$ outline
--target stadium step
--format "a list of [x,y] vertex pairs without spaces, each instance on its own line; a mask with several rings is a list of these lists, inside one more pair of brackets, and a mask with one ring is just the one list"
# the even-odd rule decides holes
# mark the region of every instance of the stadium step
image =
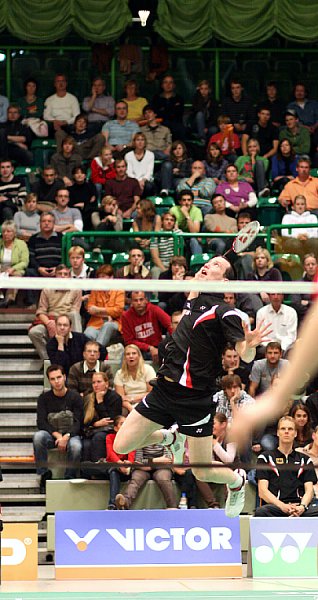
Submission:
[[41,359],[31,359],[19,358],[18,360],[15,354],[15,358],[10,360],[11,361],[5,360],[0,358],[0,373],[4,371],[10,372],[14,371],[21,374],[25,372],[28,373],[36,371],[37,372],[42,368],[43,362]]
[[0,403],[2,402],[2,398],[9,398],[13,399],[26,398],[27,400],[34,399],[38,399],[39,395],[43,392],[43,384],[41,385],[27,385],[29,386],[17,385],[12,386],[6,385],[0,385]]
[[14,347],[23,345],[24,346],[28,346],[33,348],[33,347],[32,343],[28,335],[0,335],[0,346],[14,346]]

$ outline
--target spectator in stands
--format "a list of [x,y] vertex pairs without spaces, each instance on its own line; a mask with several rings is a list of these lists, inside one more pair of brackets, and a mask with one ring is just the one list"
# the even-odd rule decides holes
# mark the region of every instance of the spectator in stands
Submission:
[[77,391],[81,396],[85,397],[93,391],[92,380],[93,374],[102,372],[107,374],[110,387],[113,387],[113,377],[111,367],[103,361],[100,360],[100,345],[95,340],[89,340],[85,342],[83,353],[82,360],[71,365],[67,379],[69,388]]
[[[48,339],[56,335],[56,317],[61,314],[67,314],[72,322],[73,330],[77,332],[82,332],[82,326],[80,314],[80,310],[82,301],[82,294],[81,290],[55,290],[51,288],[41,290],[39,302],[36,311],[36,317],[30,328],[28,333],[31,340],[39,355],[43,360],[48,358],[46,347]],[[55,277],[67,279],[70,278],[70,270],[65,264],[59,264],[55,270]]]
[[[256,327],[263,319],[265,327],[268,323],[270,326],[271,332],[268,337],[270,337],[272,341],[279,341],[281,345],[284,356],[292,346],[296,340],[298,323],[297,314],[294,308],[283,304],[284,295],[280,293],[269,293],[269,297],[270,303],[259,309],[256,314]],[[262,342],[260,346],[266,347],[266,342]]]
[[128,177],[137,179],[141,190],[141,195],[145,197],[153,194],[154,190],[153,173],[154,175],[154,153],[146,149],[147,143],[146,137],[143,132],[138,132],[133,137],[132,143],[133,149],[124,156],[127,164],[127,173]]
[[280,194],[278,199],[280,203],[284,208],[293,207],[295,197],[302,194],[306,199],[307,209],[313,213],[318,215],[318,178],[312,177],[310,174],[310,159],[299,157],[296,168],[297,172],[297,177],[286,184],[284,188]]
[[308,92],[304,83],[298,81],[295,85],[293,90],[294,100],[288,104],[287,108],[288,112],[290,110],[294,111],[297,117],[299,122],[308,129],[311,134],[315,132],[318,126],[318,103],[316,100],[312,100],[308,99]]
[[295,110],[288,109],[285,114],[285,121],[286,127],[281,127],[279,134],[279,140],[288,139],[294,151],[298,155],[308,155],[310,151],[310,134],[308,130],[302,125],[300,125]]
[[192,114],[194,121],[195,132],[196,132],[202,142],[205,143],[208,136],[212,135],[216,130],[216,118],[217,106],[212,97],[211,87],[209,82],[204,79],[198,83],[195,94],[192,101]]
[[127,113],[128,115],[128,107],[126,101],[120,101],[116,103],[115,108],[116,119],[109,121],[103,125],[102,132],[105,137],[106,144],[110,145],[114,153],[116,158],[121,157],[132,147],[132,143],[133,135],[139,130],[138,126],[134,121],[128,120]]
[[78,469],[75,464],[80,462],[82,446],[80,437],[83,426],[83,401],[77,392],[70,390],[66,386],[66,376],[63,368],[59,365],[50,365],[47,370],[47,375],[51,387],[50,391],[44,392],[40,395],[37,405],[37,430],[33,437],[34,454],[37,465],[37,473],[40,477],[40,493],[45,494],[46,488],[46,481],[52,479],[52,473],[45,464],[48,459],[48,449],[57,448],[59,452],[67,456],[67,463],[64,479],[72,479],[77,477]]
[[258,197],[268,196],[270,195],[270,191],[267,180],[266,175],[269,165],[269,160],[260,155],[260,147],[259,143],[256,139],[250,138],[247,143],[247,154],[239,157],[238,158],[235,163],[238,169],[239,177],[250,184],[255,190]]
[[41,119],[43,114],[44,108],[44,100],[37,96],[38,86],[38,82],[32,77],[30,77],[25,80],[23,84],[24,92],[24,96],[18,99],[17,103],[21,110],[21,115],[23,119],[34,118]]
[[130,79],[125,82],[124,89],[125,97],[124,95],[123,101],[127,104],[128,108],[127,119],[134,121],[139,125],[142,120],[143,122],[143,109],[148,103],[147,99],[143,97],[139,96],[138,84],[135,80]]
[[[312,294],[297,294],[293,293],[290,297],[291,304],[295,309],[297,313],[299,322],[301,321],[306,314],[312,303]],[[316,257],[314,253],[309,253],[304,255],[303,260],[303,271],[304,273],[301,281],[313,282],[316,275],[318,266]]]
[[[121,211],[119,209],[117,201],[115,197],[110,195],[107,195],[102,198],[99,211],[92,214],[92,224],[97,231],[111,232],[122,231],[123,227],[123,220]],[[95,239],[95,247],[100,249],[101,248],[110,249],[114,252],[122,252],[127,246],[127,239],[119,239],[119,237],[108,237],[99,237]]]
[[[61,255],[62,235],[54,230],[55,220],[53,213],[47,212],[43,212],[40,217],[40,232],[31,236],[28,243],[30,259],[29,266],[26,272],[26,276],[33,277],[55,277],[56,266],[60,264],[61,260]],[[37,293],[32,290],[28,290],[27,295],[27,304],[34,306],[37,299]]]
[[158,345],[162,338],[163,331],[171,332],[171,319],[163,310],[149,302],[144,292],[131,292],[131,307],[122,314],[122,331],[125,345],[133,343],[139,347],[144,357],[152,360],[154,364],[158,361]]
[[[284,416],[279,420],[277,429],[278,447],[273,450],[263,452],[259,455],[257,463],[258,467],[257,473],[259,497],[263,500],[263,505],[256,509],[255,517],[304,517],[317,516],[317,507],[310,506],[314,494],[312,486],[318,482],[311,459],[303,454],[293,449],[296,433],[295,421],[289,416]],[[301,469],[286,471],[285,464],[292,465],[302,465]],[[262,470],[262,466],[268,467],[275,464],[275,468],[266,468]]]
[[225,172],[226,181],[218,185],[215,191],[216,194],[221,195],[226,198],[226,207],[228,210],[228,214],[232,216],[238,215],[241,211],[248,212],[252,215],[254,215],[253,207],[255,207],[257,202],[257,197],[250,184],[243,181],[239,181],[238,176],[238,168],[233,164],[229,164],[226,169]]
[[269,81],[266,85],[266,98],[262,103],[262,105],[270,110],[271,116],[271,121],[274,126],[280,127],[283,122],[284,117],[285,107],[284,103],[279,99],[278,95],[277,84],[273,81]]
[[79,103],[76,97],[68,92],[67,91],[67,77],[63,74],[56,74],[54,80],[54,85],[56,92],[45,100],[43,117],[49,124],[52,133],[63,127],[74,123],[76,117],[80,112],[80,108]]
[[[252,281],[282,281],[282,276],[280,271],[273,264],[269,251],[265,248],[258,246],[255,251],[252,264],[252,271],[248,273],[246,279]],[[258,294],[251,294],[253,305],[255,312],[270,301],[268,293],[263,291]]]
[[[179,229],[184,232],[189,233],[199,233],[203,218],[201,210],[196,206],[194,206],[194,195],[192,190],[184,190],[180,192],[178,199],[178,205],[172,207],[169,212],[176,217],[176,222]],[[191,254],[202,253],[202,248],[197,237],[192,237],[189,241],[187,237],[186,243]]]
[[269,109],[265,106],[261,105],[258,110],[258,120],[249,122],[242,136],[241,142],[243,155],[247,156],[247,143],[250,138],[252,138],[258,141],[260,149],[259,153],[263,158],[268,159],[272,158],[276,154],[279,141],[279,133],[278,128],[273,125],[271,121],[271,114]]
[[56,201],[56,209],[52,210],[55,220],[54,231],[64,234],[67,232],[83,231],[83,222],[81,214],[79,209],[75,208],[69,208],[68,203],[69,205],[70,195],[69,190],[65,188],[58,190],[55,197]]
[[135,461],[145,466],[133,469],[130,479],[123,494],[116,494],[115,503],[118,510],[126,510],[130,508],[132,503],[138,495],[139,490],[143,487],[146,482],[152,478],[157,484],[163,496],[167,509],[177,509],[177,500],[175,488],[173,485],[173,479],[172,470],[165,467],[152,467],[156,462],[165,463],[168,465],[173,463],[173,456],[169,448],[160,444],[152,444],[136,451]]
[[38,179],[31,184],[31,191],[37,195],[38,201],[38,207],[40,211],[50,210],[56,207],[55,198],[57,190],[64,188],[64,182],[58,178],[55,168],[51,165],[47,165],[41,173],[40,179]]
[[122,408],[122,401],[120,395],[110,387],[107,372],[94,372],[91,379],[92,391],[84,399],[84,429],[83,452],[83,460],[95,462],[106,457],[106,441],[109,434],[113,433],[113,426],[116,421],[116,417],[121,416]]
[[255,360],[251,370],[250,377],[249,394],[254,398],[258,395],[263,393],[270,388],[275,377],[277,377],[282,368],[288,364],[288,361],[282,358],[282,348],[280,342],[273,341],[266,344],[265,358],[259,360]]
[[177,140],[172,143],[170,153],[170,160],[165,160],[162,162],[160,174],[160,184],[161,188],[160,195],[162,197],[169,195],[169,191],[176,188],[181,179],[186,178],[191,176],[191,171],[192,159],[188,158],[187,149],[184,143],[180,140]]
[[172,134],[173,139],[178,140],[184,140],[185,136],[185,128],[183,124],[184,101],[182,97],[175,92],[175,83],[174,78],[170,75],[165,75],[161,84],[161,92],[154,96],[151,103],[155,112],[159,119],[162,119],[163,125],[169,128]]
[[120,319],[124,309],[124,292],[120,290],[113,290],[107,291],[107,279],[113,279],[114,275],[113,269],[111,265],[102,265],[96,270],[96,278],[103,280],[101,284],[101,290],[93,290],[90,294],[87,303],[87,312],[91,315],[84,333],[89,339],[96,340],[103,348],[108,346],[114,333],[121,330],[121,323]]
[[[300,451],[310,457],[315,467],[316,477],[318,474],[318,427],[316,426],[313,430],[311,442],[300,450]],[[318,483],[314,484],[315,501],[317,501],[318,495]],[[298,451],[298,448],[295,449]]]
[[214,394],[212,401],[214,404],[216,413],[224,413],[230,423],[235,416],[237,411],[245,405],[254,403],[255,401],[246,391],[242,389],[242,383],[240,377],[235,374],[231,375],[226,375],[221,379],[222,390]]
[[[159,292],[158,296],[159,298],[159,307],[163,309],[167,314],[171,315],[176,311],[183,310],[185,302],[189,295],[189,291],[185,291],[183,292]],[[171,259],[171,268],[160,274],[159,279],[162,280],[175,280],[180,281],[185,280],[189,280],[194,277],[195,273],[191,271],[186,271],[186,260],[182,257],[178,256]],[[182,258],[184,262],[181,261]]]
[[26,197],[22,211],[19,211],[14,214],[14,222],[16,226],[17,236],[18,238],[28,242],[31,236],[36,233],[40,231],[40,216],[38,210],[37,195],[33,193],[29,193]]
[[121,396],[123,409],[125,410],[124,414],[131,412],[134,407],[144,398],[146,394],[152,390],[151,380],[155,379],[156,373],[151,365],[145,363],[139,347],[134,344],[128,344],[125,347],[121,369],[116,372],[114,383],[116,392]]
[[277,153],[272,159],[271,164],[272,184],[272,188],[281,192],[286,184],[297,176],[297,170],[296,170],[298,158],[290,142],[287,138],[282,138],[279,142]]
[[91,180],[95,185],[98,192],[98,197],[102,196],[102,191],[105,184],[108,179],[114,179],[116,176],[116,172],[114,166],[114,161],[112,153],[112,148],[108,145],[104,145],[99,155],[94,158],[91,163]]
[[234,128],[232,123],[230,117],[226,115],[220,115],[217,120],[217,123],[220,131],[212,135],[209,141],[209,145],[213,143],[218,145],[220,147],[222,156],[227,159],[227,162],[234,163],[237,157],[237,151],[239,151],[241,147],[240,137],[234,132]]
[[178,325],[181,320],[183,315],[183,311],[181,310],[177,310],[171,313],[171,334],[167,333],[163,340],[159,343],[158,347],[158,351],[159,365],[160,367],[162,364],[164,359],[165,351],[167,345],[171,339],[172,335],[176,330]]
[[168,160],[170,155],[172,139],[170,129],[161,124],[161,120],[158,119],[153,106],[146,105],[143,110],[143,114],[147,124],[140,128],[145,135],[147,142],[147,148],[154,153],[156,160]]
[[77,152],[75,140],[70,136],[67,135],[62,142],[62,147],[61,151],[54,153],[51,158],[51,163],[55,170],[58,177],[63,180],[65,186],[69,187],[73,184],[72,173],[74,168],[82,165],[82,159],[81,155]]
[[254,109],[251,100],[245,95],[243,86],[240,80],[236,78],[233,78],[230,83],[230,87],[231,95],[223,100],[221,108],[221,113],[230,117],[230,122],[234,125],[235,133],[241,134],[246,130],[247,123],[254,120]]
[[295,447],[303,447],[310,443],[312,439],[312,432],[310,411],[309,410],[305,403],[301,401],[298,401],[294,403],[289,412],[290,416],[294,419],[297,433],[294,444],[295,444]]
[[307,396],[306,405],[310,411],[310,415],[313,428],[316,430],[316,429],[318,425],[318,392],[316,391]]
[[7,110],[7,118],[6,122],[1,124],[0,131],[0,144],[2,160],[7,159],[11,159],[17,162],[18,165],[29,166],[33,164],[33,155],[29,148],[30,148],[32,140],[32,130],[27,126],[22,124],[22,121],[20,107],[16,104],[10,104]]
[[218,390],[222,388],[222,384],[221,381],[224,376],[229,375],[237,375],[240,377],[242,384],[242,389],[248,389],[249,383],[250,365],[246,365],[245,363],[241,363],[239,355],[236,350],[232,343],[227,342],[222,352],[222,369],[219,374],[216,380]]
[[[160,215],[156,214],[155,205],[150,199],[145,198],[137,202],[136,209],[136,216],[133,222],[133,232],[142,232],[159,231],[161,227],[161,219]],[[144,249],[148,248],[150,246],[151,238],[146,238],[142,237],[138,238],[136,236],[134,242]]]
[[14,172],[14,168],[12,160],[0,160],[0,224],[5,220],[11,220],[16,212],[23,206],[26,195],[26,189],[25,182],[22,178],[15,175]]
[[131,218],[132,213],[135,211],[137,202],[140,200],[141,192],[138,180],[127,176],[127,164],[125,159],[116,159],[115,164],[116,178],[108,180],[105,185],[105,194],[114,196],[117,200],[120,211],[121,210],[123,218]]
[[210,209],[210,204],[212,196],[215,193],[216,185],[212,178],[206,176],[204,163],[201,161],[193,161],[191,168],[191,175],[187,178],[181,179],[177,186],[177,192],[192,191],[194,198],[194,205],[200,208],[204,216]]
[[213,179],[216,184],[219,184],[225,177],[225,170],[228,164],[228,162],[222,155],[220,146],[216,143],[210,141],[207,148],[206,156],[206,160],[202,161],[205,167],[205,172],[208,177]]
[[120,268],[116,273],[116,278],[141,279],[150,279],[151,275],[148,269],[144,264],[145,259],[145,255],[142,249],[136,247],[130,249],[129,253],[128,264]]
[[91,181],[87,181],[86,177],[87,173],[86,168],[82,166],[78,166],[73,169],[72,175],[74,183],[69,189],[69,208],[74,208],[79,210],[81,214],[83,222],[83,230],[89,231],[93,229],[92,220],[92,214],[97,211],[97,202],[96,198],[97,194],[95,186]]
[[[242,323],[245,323],[250,330],[251,328],[251,322],[254,323],[254,317],[255,313],[252,307],[250,300],[250,294],[235,294],[231,292],[223,294],[224,302],[233,308],[237,308],[236,309],[240,316]],[[246,311],[241,309],[246,308]]]
[[[204,216],[204,231],[207,233],[237,233],[237,221],[233,217],[229,217],[226,213],[226,207],[225,198],[221,195],[215,195],[212,198],[212,210]],[[215,238],[210,237],[207,241],[209,249],[219,255],[223,254],[225,250],[229,245],[230,238],[221,237]]]
[[54,336],[49,339],[46,346],[48,358],[52,364],[60,364],[64,369],[66,375],[68,375],[70,367],[74,364],[82,360],[85,343],[89,340],[83,333],[72,331],[72,322],[70,316],[67,314],[60,314],[56,319],[56,332]]
[[121,415],[114,419],[113,433],[108,434],[106,438],[106,458],[107,462],[118,463],[118,467],[111,467],[108,469],[110,493],[109,497],[108,510],[116,510],[115,500],[120,491],[120,485],[122,481],[129,481],[131,469],[130,465],[135,461],[135,450],[126,455],[118,454],[114,451],[113,446],[116,435],[125,420],[125,416]]
[[[305,253],[316,250],[317,248],[318,227],[307,227],[309,228],[282,229],[280,233],[283,237],[283,245],[284,251],[303,255]],[[290,225],[291,224],[298,225],[313,224],[318,225],[317,214],[311,214],[306,208],[306,198],[301,193],[294,198],[293,208],[290,213],[286,213],[283,217],[282,224]]]
[[[17,230],[14,221],[8,221],[3,221],[2,228],[2,236],[0,240],[0,270],[3,277],[18,277],[24,275],[29,262],[29,251],[27,245],[24,241],[17,238]],[[18,290],[16,289],[7,289],[4,297],[3,290],[0,290],[0,308],[6,308],[10,305],[14,304]]]
[[57,149],[59,153],[62,148],[62,143],[66,136],[71,136],[75,142],[75,150],[81,156],[82,160],[91,160],[100,153],[101,150],[105,143],[105,139],[102,133],[95,133],[93,128],[88,125],[88,117],[84,114],[80,113],[76,117],[73,125],[67,126],[63,129],[58,129],[55,134],[55,138],[57,143]]
[[[151,271],[152,278],[157,279],[161,273],[167,270],[170,264],[170,259],[175,255],[174,242],[173,237],[153,237],[150,242],[150,252],[153,265]],[[168,212],[161,215],[161,231],[171,232],[181,234],[181,230],[176,225],[176,216]]]
[[0,95],[0,124],[3,123],[5,123],[7,119],[7,112],[9,105],[9,101],[7,97],[3,95]]
[[82,108],[87,114],[89,123],[94,123],[96,126],[96,130],[100,131],[102,125],[115,115],[115,100],[109,95],[105,95],[106,87],[105,80],[98,76],[94,78],[92,83],[91,96],[85,97],[82,104]]
[[95,277],[95,270],[91,267],[85,263],[85,252],[82,246],[73,246],[68,250],[68,255],[69,261],[71,265],[71,278],[78,279],[87,279]]

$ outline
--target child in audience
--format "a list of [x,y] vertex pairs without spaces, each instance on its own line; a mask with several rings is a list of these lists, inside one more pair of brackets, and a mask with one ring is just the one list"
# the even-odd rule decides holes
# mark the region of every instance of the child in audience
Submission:
[[120,491],[120,485],[122,481],[129,481],[131,469],[130,465],[135,461],[135,450],[126,455],[118,454],[114,451],[113,446],[116,435],[125,420],[124,416],[120,415],[115,417],[113,427],[114,433],[109,433],[106,438],[106,462],[118,463],[118,467],[110,467],[108,471],[110,492],[108,506],[108,510],[116,510],[115,500]]

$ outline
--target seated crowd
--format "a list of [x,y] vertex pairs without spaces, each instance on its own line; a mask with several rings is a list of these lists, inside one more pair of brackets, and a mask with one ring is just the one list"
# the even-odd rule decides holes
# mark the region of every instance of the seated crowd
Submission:
[[[198,508],[197,490],[210,508],[221,506],[216,491],[218,486],[196,481],[189,467],[174,467],[171,450],[156,444],[125,456],[116,454],[113,448],[115,436],[129,412],[151,389],[164,352],[164,346],[180,320],[187,293],[160,292],[158,297],[140,291],[122,292],[119,279],[185,280],[193,278],[193,256],[205,252],[220,255],[231,247],[231,238],[214,235],[235,233],[258,216],[257,199],[275,194],[281,206],[284,248],[302,257],[302,281],[313,281],[317,275],[318,199],[318,179],[310,174],[311,164],[318,165],[318,103],[307,100],[305,87],[300,83],[295,86],[295,101],[284,108],[279,102],[276,84],[267,84],[266,97],[255,110],[238,79],[232,79],[230,96],[224,100],[220,109],[213,103],[208,82],[199,82],[188,125],[207,155],[200,161],[187,140],[183,99],[175,91],[174,78],[168,74],[162,80],[162,91],[150,101],[138,96],[134,80],[126,83],[126,98],[116,101],[106,93],[105,83],[99,76],[93,81],[91,96],[84,99],[81,108],[77,98],[67,91],[67,78],[57,73],[54,83],[56,92],[44,101],[37,96],[37,82],[30,78],[25,85],[25,97],[8,107],[6,122],[0,124],[0,220],[2,235],[0,242],[1,271],[8,276],[102,279],[101,290],[81,291],[45,289],[17,295],[18,290],[0,290],[0,309],[17,303],[19,307],[31,307],[36,313],[28,334],[42,360],[51,361],[47,374],[50,389],[39,397],[34,449],[42,493],[53,473],[45,465],[50,447],[67,454],[66,479],[107,477],[110,482],[109,509],[128,509],[144,483],[151,477],[158,483],[168,508],[178,508],[173,478],[186,496],[189,508]],[[311,304],[311,297],[293,294],[286,305],[283,294],[261,292],[257,294],[225,294],[224,301],[238,308],[249,328],[262,321],[271,325],[270,340],[259,347],[253,365],[243,364],[232,346],[220,349],[220,371],[217,389],[211,390],[211,405],[215,413],[211,451],[221,462],[250,461],[254,452],[261,464],[278,453],[293,454],[300,450],[317,464],[318,380],[303,391],[303,402],[290,401],[290,414],[255,434],[239,457],[236,446],[228,442],[226,433],[236,412],[275,382],[297,337],[298,326]],[[253,281],[281,281],[287,275],[280,263],[274,265],[270,252],[257,242],[234,259],[238,278]],[[24,178],[15,174],[15,167],[33,165],[32,140],[43,132],[56,139],[56,150],[28,191]],[[303,483],[304,511],[288,512],[283,500],[277,503],[275,494],[279,486],[260,470],[259,495],[267,504],[276,506],[282,513],[296,516],[305,515],[312,500],[315,477],[308,471]],[[93,251],[104,260],[96,270],[85,262],[85,251]],[[75,234],[67,257],[62,255],[62,240],[65,233]],[[184,256],[176,253],[174,238],[167,233],[184,237]],[[117,268],[111,253],[128,252],[127,262]],[[128,223],[135,235],[128,239],[116,235]],[[95,237],[92,248],[85,237],[85,231],[105,233]],[[118,291],[108,291],[106,279],[118,279]],[[158,194],[166,209],[158,212],[152,197]],[[295,498],[285,490],[283,498],[294,506]],[[118,351],[116,367],[110,359],[114,346]],[[170,464],[171,468],[154,468],[154,462]],[[153,232],[164,232],[163,237],[144,236]],[[288,445],[282,434],[291,430]],[[148,467],[130,468],[134,461]],[[124,493],[120,493],[121,482],[128,483]],[[80,474],[80,460],[88,463]],[[172,204],[163,203],[168,195]],[[183,457],[187,464],[187,445]]]

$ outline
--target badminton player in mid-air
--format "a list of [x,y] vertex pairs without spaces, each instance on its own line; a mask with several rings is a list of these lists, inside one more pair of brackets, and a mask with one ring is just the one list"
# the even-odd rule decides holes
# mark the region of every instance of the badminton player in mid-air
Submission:
[[[186,303],[183,316],[171,340],[167,343],[164,362],[157,374],[157,381],[152,390],[129,415],[116,437],[114,448],[117,453],[125,454],[134,449],[153,443],[158,443],[171,446],[175,456],[175,462],[182,463],[185,435],[188,442],[190,463],[207,464],[204,468],[193,467],[194,476],[200,480],[227,484],[229,493],[227,498],[225,511],[228,516],[233,517],[240,513],[244,505],[245,472],[241,469],[234,471],[229,468],[214,468],[211,462],[212,408],[211,395],[214,390],[216,376],[220,370],[222,350],[227,342],[233,343],[240,357],[246,362],[253,361],[256,346],[266,339],[271,330],[261,322],[252,332],[242,323],[239,311],[223,302],[223,293],[190,292]],[[214,257],[203,266],[195,276],[193,280],[202,282],[202,291],[206,281],[225,281],[234,278],[233,270],[229,261],[224,257]]]

